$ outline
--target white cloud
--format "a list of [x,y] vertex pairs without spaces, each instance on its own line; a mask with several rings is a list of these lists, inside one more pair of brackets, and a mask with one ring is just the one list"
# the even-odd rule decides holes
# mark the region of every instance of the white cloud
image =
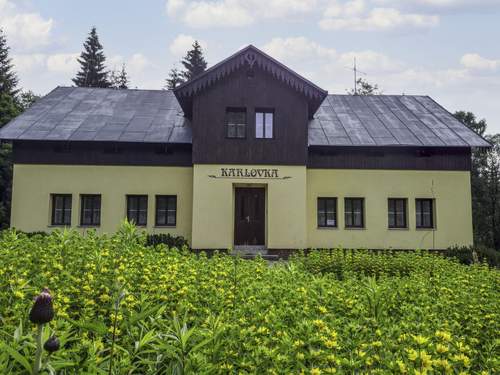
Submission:
[[274,38],[269,42],[263,46],[263,50],[270,55],[279,60],[299,60],[319,58],[322,59],[333,59],[337,57],[336,49],[324,47],[315,42],[303,37],[292,37],[288,38]]
[[15,70],[21,73],[28,72],[32,70],[37,67],[44,65],[46,61],[46,55],[41,53],[36,53],[32,54],[16,54],[12,55],[13,65],[14,63]]
[[180,59],[185,56],[186,52],[191,48],[195,40],[197,40],[204,50],[206,50],[207,44],[202,40],[196,39],[193,36],[184,34],[180,34],[176,36],[169,46],[169,51],[176,59]]
[[48,56],[46,62],[48,70],[52,72],[56,72],[70,74],[75,74],[78,70],[79,64],[77,60],[80,54],[78,53],[58,53],[60,54],[55,54]]
[[196,28],[205,28],[214,26],[223,27],[242,27],[252,24],[254,20],[253,17],[248,10],[237,1],[233,0],[226,0],[216,2],[200,1],[192,2],[187,8],[183,16],[183,20],[188,26]]
[[295,15],[301,15],[315,10],[319,0],[217,0],[213,1],[203,0],[167,0],[166,5],[167,14],[171,17],[177,17],[190,27],[197,28],[220,27],[244,27],[252,24],[261,19],[278,18],[283,18]]
[[128,68],[132,74],[136,73],[141,73],[145,71],[148,67],[152,65],[148,58],[146,58],[143,54],[139,53],[134,53],[128,60],[126,64]]
[[327,7],[324,14],[325,17],[350,17],[355,16],[361,13],[366,9],[366,5],[364,0],[353,0],[342,3],[342,2],[334,0]]
[[167,0],[166,5],[166,11],[169,16],[175,16],[181,9],[185,7],[187,1],[183,0]]
[[50,37],[54,22],[52,18],[45,19],[37,13],[31,13],[20,11],[15,4],[8,0],[0,0],[0,24],[2,28],[7,35],[9,43],[12,47],[19,49],[31,49],[49,44]]
[[500,67],[500,60],[493,60],[485,58],[475,53],[469,53],[464,55],[463,55],[460,61],[462,65],[466,68],[476,70],[488,70],[493,71]]
[[153,66],[153,63],[145,56],[141,53],[136,53],[127,58],[126,58],[121,55],[114,55],[107,59],[107,66],[109,70],[120,70],[124,63],[127,71],[133,75],[143,74],[147,69]]
[[340,30],[342,29],[356,31],[366,31],[389,30],[407,28],[428,28],[437,26],[439,23],[439,17],[436,15],[430,15],[411,13],[402,13],[398,10],[394,8],[374,8],[367,13],[360,16],[348,17],[331,17],[325,16],[319,23],[320,27],[326,30]]
[[440,12],[453,11],[483,11],[487,9],[500,8],[500,1],[496,0],[371,0],[376,4],[386,6],[392,6],[407,9],[412,9],[420,11]]

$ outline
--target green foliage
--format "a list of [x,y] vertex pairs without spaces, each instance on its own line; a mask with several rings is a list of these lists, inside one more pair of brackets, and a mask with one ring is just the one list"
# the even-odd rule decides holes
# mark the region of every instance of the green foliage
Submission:
[[383,93],[382,92],[377,84],[372,84],[370,83],[366,80],[362,78],[358,78],[356,81],[356,92],[353,88],[347,92],[351,95],[380,95]]
[[168,78],[166,79],[166,83],[165,88],[169,90],[172,90],[176,88],[176,87],[184,82],[183,75],[181,71],[175,67],[170,70]]
[[130,81],[128,75],[126,71],[125,64],[122,64],[122,66],[121,70],[117,71],[112,71],[110,77],[110,87],[114,88],[115,89],[128,89],[129,87]]
[[484,262],[488,264],[493,267],[500,267],[500,251],[493,249],[485,247],[480,246],[474,247],[452,247],[446,250],[443,254],[447,257],[456,258],[460,263],[468,265],[472,264],[475,262]]
[[60,349],[41,365],[44,369],[59,374],[120,374],[158,374],[309,373],[413,373],[424,370],[430,373],[496,373],[500,365],[498,341],[500,301],[499,271],[480,264],[466,266],[429,253],[390,253],[351,252],[339,250],[311,252],[308,256],[298,255],[289,262],[269,265],[262,259],[248,261],[217,253],[211,258],[158,245],[154,247],[145,247],[145,239],[132,224],[124,223],[123,230],[112,236],[98,236],[90,231],[85,238],[73,231],[57,231],[49,235],[29,236],[10,230],[0,234],[0,374],[27,372],[36,348],[27,315],[33,298],[45,285],[52,290],[56,318],[46,328],[44,340],[56,333],[61,343]]
[[[7,40],[5,35],[2,29],[0,27],[0,95],[6,94],[8,96],[15,98],[20,89],[17,88],[18,82],[17,76],[13,70],[13,66],[9,54],[10,49],[7,44]],[[2,107],[0,110],[0,115],[4,108]],[[0,121],[0,127],[2,124]]]
[[97,32],[95,27],[93,27],[90,32],[88,37],[83,46],[84,48],[78,60],[80,65],[80,69],[75,78],[72,80],[75,85],[79,87],[98,87],[103,88],[110,87],[110,83],[108,79],[108,73],[105,66],[105,56],[103,52],[103,48],[99,40]]
[[481,149],[473,150],[472,154],[471,185],[473,216],[474,238],[475,244],[500,250],[500,134],[492,135],[486,135],[487,125],[485,119],[477,120],[476,116],[470,112],[458,111],[453,115],[459,120],[478,134],[484,137],[494,146],[488,150]]
[[146,244],[149,246],[155,246],[161,244],[163,244],[170,248],[174,248],[181,249],[188,247],[188,242],[184,237],[180,236],[173,236],[169,233],[165,234],[151,234],[147,236],[147,240]]
[[191,50],[187,51],[186,55],[181,62],[184,67],[184,71],[182,73],[184,80],[188,81],[194,78],[206,70],[207,66],[207,63],[203,55],[203,51],[201,46],[198,41],[194,41],[193,45]]

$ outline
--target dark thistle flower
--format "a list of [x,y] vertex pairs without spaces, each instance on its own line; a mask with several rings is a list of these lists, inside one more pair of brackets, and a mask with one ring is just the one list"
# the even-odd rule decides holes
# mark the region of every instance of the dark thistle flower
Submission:
[[50,294],[49,289],[44,288],[40,294],[36,298],[33,305],[29,315],[31,322],[38,324],[44,324],[50,322],[54,317],[54,311],[52,302],[52,298]]
[[47,352],[52,353],[60,349],[60,343],[58,338],[54,335],[53,335],[46,341],[43,347]]

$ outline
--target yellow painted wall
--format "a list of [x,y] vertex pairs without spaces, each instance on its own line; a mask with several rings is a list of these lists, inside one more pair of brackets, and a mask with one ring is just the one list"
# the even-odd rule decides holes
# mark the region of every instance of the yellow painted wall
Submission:
[[[80,213],[80,194],[102,194],[102,199],[100,232],[114,232],[126,214],[126,194],[148,194],[148,232],[181,235],[189,240],[194,249],[224,249],[234,247],[234,187],[264,187],[266,191],[266,246],[272,249],[284,249],[312,247],[379,248],[445,248],[452,245],[472,245],[472,224],[470,178],[469,172],[438,171],[342,170],[308,169],[302,166],[261,166],[197,165],[191,167],[86,166],[40,165],[15,164],[14,170],[11,225],[23,231],[47,231],[53,229],[50,225],[50,193],[69,193],[73,195],[72,227],[84,231],[79,225]],[[176,228],[154,228],[155,198],[157,194],[176,194],[178,204]],[[210,175],[220,175],[220,167],[261,168],[278,168],[280,176],[288,179],[263,179],[211,178]],[[365,197],[365,229],[344,229],[344,197]],[[415,225],[415,198],[435,198],[436,230],[416,230]],[[338,228],[317,228],[317,197],[338,197]],[[388,197],[408,198],[408,229],[388,229],[387,202]]]
[[[440,249],[455,245],[471,245],[473,241],[470,181],[470,173],[459,171],[346,170],[307,169],[307,226],[308,246],[328,248],[340,246],[347,248],[423,248],[427,249],[434,248]],[[365,197],[365,229],[344,229],[344,197]],[[317,197],[338,197],[338,228],[317,228]],[[435,198],[435,231],[415,229],[415,198]],[[408,198],[408,229],[388,229],[388,204],[386,200],[391,197],[396,198]]]
[[[148,194],[148,210],[147,231],[151,233],[169,233],[191,239],[192,205],[193,167],[154,167],[132,166],[76,166],[54,165],[33,165],[15,164],[14,168],[11,225],[16,228],[25,231],[48,231],[54,228],[50,226],[50,193],[65,193],[72,194],[72,228],[86,229],[79,227],[80,213],[80,194],[102,194],[101,213],[101,226],[96,229],[100,232],[115,232],[126,214],[126,194]],[[155,195],[177,195],[177,224],[175,228],[155,227]]]
[[304,248],[306,244],[306,168],[302,166],[237,166],[225,165],[221,167],[234,168],[278,168],[280,176],[286,176],[291,178],[282,180],[270,179],[257,179],[245,180],[234,178],[211,178],[210,175],[220,176],[220,165],[195,165],[193,176],[194,183],[193,196],[193,205],[194,209],[192,247],[199,249],[222,249],[234,247],[234,186],[266,187],[266,244],[268,248],[279,249]]

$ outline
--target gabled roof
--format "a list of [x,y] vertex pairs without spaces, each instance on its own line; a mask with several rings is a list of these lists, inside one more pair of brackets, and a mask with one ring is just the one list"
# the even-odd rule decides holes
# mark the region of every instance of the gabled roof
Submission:
[[328,93],[316,85],[257,48],[253,45],[249,45],[227,58],[208,69],[193,79],[180,85],[173,90],[179,102],[185,113],[189,115],[191,110],[192,97],[202,90],[212,85],[238,69],[244,66],[251,68],[256,66],[270,73],[277,79],[288,85],[293,89],[303,94],[309,100],[309,110],[311,116],[317,109]]
[[309,124],[308,135],[308,142],[310,146],[421,146],[454,147],[492,147],[489,143],[459,121],[451,114],[428,96],[390,95],[357,96],[347,95],[329,95],[322,104]]
[[0,139],[17,140],[93,141],[134,142],[163,143],[191,143],[192,135],[190,122],[185,117],[172,91],[158,90],[120,90],[96,88],[58,87],[46,96],[36,101],[29,109],[0,129]]

